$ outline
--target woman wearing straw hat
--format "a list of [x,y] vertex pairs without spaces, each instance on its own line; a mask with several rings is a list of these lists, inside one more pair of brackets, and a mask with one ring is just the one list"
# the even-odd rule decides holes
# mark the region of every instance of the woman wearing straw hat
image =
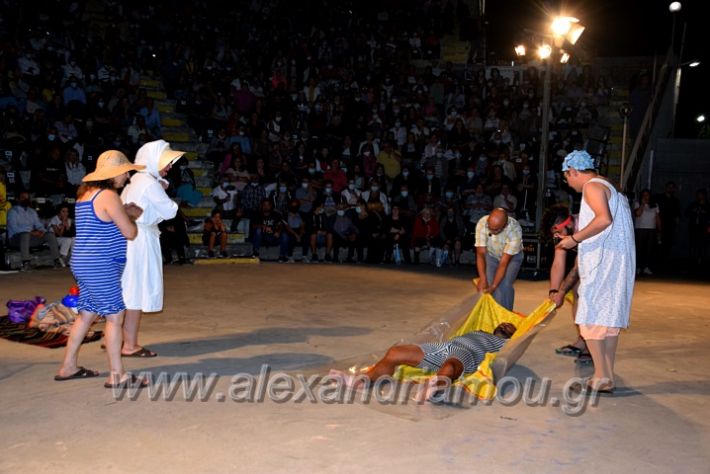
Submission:
[[127,179],[129,171],[142,169],[144,167],[131,164],[124,154],[114,149],[101,154],[97,161],[96,170],[83,178],[83,184],[79,190],[75,210],[76,238],[71,260],[71,268],[80,289],[78,305],[79,314],[71,329],[62,366],[54,379],[58,381],[96,377],[100,373],[77,365],[78,351],[91,325],[99,314],[106,317],[106,347],[110,370],[109,379],[104,385],[108,388],[146,384],[134,376],[125,373],[121,362],[122,326],[125,309],[121,287],[121,279],[126,260],[126,239],[131,240],[137,236],[137,227],[134,222],[143,212],[134,204],[124,205],[114,189],[123,186]]
[[156,357],[156,353],[138,344],[138,333],[142,312],[155,312],[163,310],[163,278],[162,255],[160,246],[158,224],[164,220],[172,219],[176,214],[178,206],[165,192],[168,183],[164,178],[174,163],[183,156],[185,152],[172,150],[168,142],[161,139],[144,144],[137,152],[135,164],[145,165],[145,170],[133,175],[130,182],[124,189],[121,195],[123,203],[134,202],[143,209],[143,214],[136,220],[139,230],[137,238],[128,244],[126,268],[122,279],[123,295],[127,310],[124,322],[122,356],[127,357]]

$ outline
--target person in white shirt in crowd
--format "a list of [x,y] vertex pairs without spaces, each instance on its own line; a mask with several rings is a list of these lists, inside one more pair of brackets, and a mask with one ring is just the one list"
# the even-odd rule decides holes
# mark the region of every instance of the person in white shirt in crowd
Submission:
[[515,217],[515,213],[517,206],[517,199],[510,191],[510,186],[507,184],[502,184],[500,193],[494,198],[493,205],[494,208],[501,208],[506,210],[509,215]]
[[633,212],[634,218],[635,239],[637,256],[636,263],[636,274],[652,275],[651,262],[655,246],[659,242],[661,228],[660,209],[652,196],[650,189],[643,189],[640,194],[639,200],[634,203],[634,208]]
[[234,214],[237,205],[236,201],[236,197],[238,194],[237,188],[233,185],[228,177],[224,177],[220,183],[212,191],[211,195],[215,202],[216,206],[220,208],[223,212],[223,217],[227,218],[231,218]]
[[45,226],[40,220],[37,211],[31,207],[31,202],[29,193],[25,191],[21,191],[18,197],[18,203],[7,212],[7,229],[9,242],[11,248],[19,248],[21,252],[22,264],[22,270],[30,270],[30,247],[37,246],[46,243],[49,247],[52,257],[57,266],[65,266],[64,262],[60,260],[58,246],[55,235],[50,232],[46,232]]
[[72,185],[77,187],[81,185],[83,179],[86,174],[86,168],[79,160],[79,156],[77,150],[73,148],[68,148],[65,154],[65,169],[68,182]]
[[47,230],[55,234],[61,261],[64,265],[68,260],[75,238],[75,229],[73,219],[70,218],[70,213],[69,204],[63,203],[58,206],[56,215],[52,217],[48,223]]

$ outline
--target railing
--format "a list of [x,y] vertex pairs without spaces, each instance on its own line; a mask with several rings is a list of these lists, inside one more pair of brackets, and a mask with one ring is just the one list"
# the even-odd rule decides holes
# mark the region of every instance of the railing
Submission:
[[642,122],[634,141],[634,144],[628,158],[625,162],[623,173],[620,180],[620,190],[623,192],[629,191],[634,186],[636,178],[641,167],[645,153],[662,100],[662,96],[667,86],[670,75],[672,60],[673,56],[670,50],[664,62],[660,69],[653,96],[647,108]]

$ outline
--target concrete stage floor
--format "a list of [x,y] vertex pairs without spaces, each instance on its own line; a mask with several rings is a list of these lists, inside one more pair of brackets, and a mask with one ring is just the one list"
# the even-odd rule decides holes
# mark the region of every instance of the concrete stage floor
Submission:
[[[101,379],[53,382],[64,349],[53,350],[0,340],[0,472],[210,472],[476,472],[660,472],[710,473],[710,316],[709,285],[647,280],[636,283],[631,329],[622,333],[617,360],[618,394],[576,416],[567,416],[560,407],[501,403],[464,409],[426,405],[392,407],[314,403],[237,403],[231,400],[186,401],[180,394],[174,401],[151,401],[143,392],[136,401],[116,401]],[[154,359],[124,359],[128,370],[219,373],[218,392],[227,393],[232,375],[242,372],[257,374],[264,362],[275,371],[314,371],[357,354],[378,352],[461,302],[471,291],[472,268],[433,270],[426,266],[416,271],[360,266],[263,264],[166,267],[166,311],[145,317],[140,339],[161,356]],[[553,349],[573,340],[574,330],[567,305],[537,338],[510,374],[517,379],[549,377],[552,381],[551,396],[561,398],[563,385],[572,377],[591,373],[591,367],[577,369],[572,358],[555,355]],[[37,294],[57,301],[73,282],[69,270],[47,270],[0,276],[0,299],[27,299]],[[518,281],[516,309],[527,313],[546,296],[547,282]],[[97,342],[82,346],[79,364],[107,372],[107,359]]]

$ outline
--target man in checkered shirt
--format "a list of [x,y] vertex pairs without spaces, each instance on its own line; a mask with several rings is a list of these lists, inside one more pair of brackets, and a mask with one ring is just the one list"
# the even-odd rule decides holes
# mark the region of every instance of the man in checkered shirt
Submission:
[[509,310],[513,310],[514,298],[514,289],[513,284],[517,277],[523,260],[522,243],[522,230],[520,224],[513,218],[508,216],[507,212],[501,208],[496,208],[488,215],[483,217],[477,222],[475,235],[476,261],[479,279],[478,290],[483,292],[490,293],[499,304]]

